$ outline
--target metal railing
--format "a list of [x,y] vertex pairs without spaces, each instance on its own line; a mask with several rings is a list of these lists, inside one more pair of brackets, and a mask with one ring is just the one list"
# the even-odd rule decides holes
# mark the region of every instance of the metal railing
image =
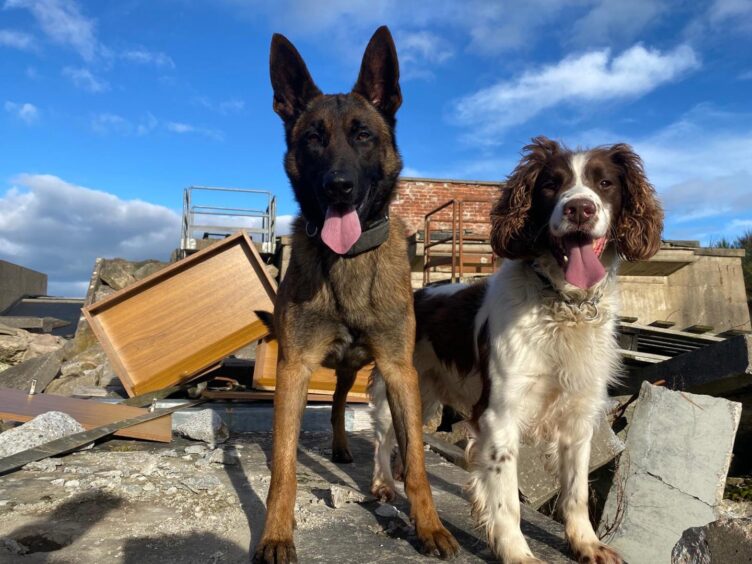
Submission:
[[[184,189],[180,250],[181,258],[198,249],[197,239],[223,238],[243,228],[261,248],[262,252],[273,254],[275,245],[276,197],[269,191],[235,188],[199,186],[191,186]],[[232,195],[238,195],[251,201],[262,203],[263,207],[259,209],[250,207],[235,207],[216,205],[198,204],[194,202],[194,192],[214,192],[218,199]]]
[[[466,267],[471,266],[477,274],[478,271],[490,273],[494,268],[496,260],[494,254],[483,247],[490,246],[490,220],[477,219],[477,209],[472,220],[465,220],[466,205],[488,204],[489,213],[484,213],[481,217],[489,217],[491,205],[494,199],[453,199],[428,212],[424,217],[423,286],[430,283],[430,276],[433,269],[450,266],[450,282],[461,281],[466,273]],[[466,232],[467,223],[473,226],[488,225],[489,229],[482,233]],[[451,251],[439,246],[451,244]],[[447,231],[445,225],[449,225],[448,234],[444,236]],[[451,211],[451,218],[441,216],[449,216]]]

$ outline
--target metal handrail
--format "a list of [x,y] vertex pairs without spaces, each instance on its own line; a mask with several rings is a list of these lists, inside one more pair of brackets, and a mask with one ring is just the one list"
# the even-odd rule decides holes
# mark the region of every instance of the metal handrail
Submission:
[[[452,245],[451,256],[451,282],[461,280],[464,274],[465,251],[464,216],[465,204],[487,203],[492,204],[495,200],[483,198],[463,199],[459,198],[450,200],[425,214],[424,219],[424,249],[423,256],[424,260],[423,277],[423,282],[426,286],[430,281],[430,261],[433,247],[451,241]],[[436,241],[431,240],[431,221],[449,223],[448,219],[440,219],[433,217],[439,213],[452,206],[451,235]],[[490,225],[491,221],[473,220],[472,224]],[[482,241],[482,239],[472,237],[468,240]],[[457,252],[459,246],[459,257]]]
[[[181,256],[185,256],[188,252],[196,249],[196,238],[195,233],[199,231],[211,230],[213,235],[229,234],[240,229],[259,235],[257,242],[261,244],[262,250],[268,252],[274,252],[276,218],[276,196],[270,192],[263,190],[228,187],[200,186],[190,186],[184,189],[180,252]],[[238,194],[259,195],[265,196],[266,204],[262,209],[213,205],[193,204],[193,193],[196,191],[226,192]],[[210,217],[236,217],[238,225],[214,225],[210,223],[200,223],[201,219],[211,221]],[[260,226],[244,225],[244,219],[260,219]]]

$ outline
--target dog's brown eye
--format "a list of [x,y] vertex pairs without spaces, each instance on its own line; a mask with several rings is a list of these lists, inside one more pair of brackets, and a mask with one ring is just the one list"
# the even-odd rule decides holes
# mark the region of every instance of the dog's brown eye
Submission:
[[306,140],[309,142],[314,143],[320,143],[322,139],[320,134],[318,132],[312,131],[313,132],[309,132],[306,136]]
[[608,188],[614,184],[609,180],[605,179],[604,179],[600,181],[599,186],[602,188]]
[[370,139],[371,137],[371,133],[366,130],[360,130],[356,135],[356,140],[361,141],[366,141]]

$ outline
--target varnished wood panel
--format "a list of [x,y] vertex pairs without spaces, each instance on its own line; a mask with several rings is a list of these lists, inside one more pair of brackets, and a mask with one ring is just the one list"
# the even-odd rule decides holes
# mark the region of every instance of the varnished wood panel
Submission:
[[[43,393],[30,395],[23,391],[4,388],[0,390],[0,419],[24,422],[49,411],[58,411],[68,414],[81,424],[86,430],[145,414],[148,410],[136,407],[104,403],[92,400],[85,400]],[[171,414],[159,418],[119,430],[114,435],[125,437],[143,439],[162,442],[172,441]]]
[[[278,348],[277,340],[266,339],[257,346],[253,383],[254,388],[262,390],[274,390],[276,386],[276,375]],[[308,390],[308,394],[324,394],[332,397],[336,384],[335,370],[320,368],[311,377]],[[357,402],[368,402],[367,390],[368,380],[374,365],[368,365],[358,372],[352,388],[348,396],[348,401]]]
[[168,267],[84,309],[85,316],[108,356],[114,370],[131,396],[161,389],[187,380],[231,353],[266,335],[268,331],[255,314],[256,310],[273,311],[276,288],[253,244],[243,231],[232,236]]

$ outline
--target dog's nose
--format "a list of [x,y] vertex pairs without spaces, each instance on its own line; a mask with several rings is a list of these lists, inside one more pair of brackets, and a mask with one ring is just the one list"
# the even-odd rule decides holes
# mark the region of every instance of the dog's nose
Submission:
[[352,180],[344,174],[338,171],[334,171],[326,174],[323,182],[326,195],[330,198],[344,197],[348,196],[352,193],[354,184]]
[[579,225],[585,223],[595,215],[596,211],[595,205],[591,200],[584,198],[579,198],[568,201],[565,206],[564,211],[564,215],[571,221]]

